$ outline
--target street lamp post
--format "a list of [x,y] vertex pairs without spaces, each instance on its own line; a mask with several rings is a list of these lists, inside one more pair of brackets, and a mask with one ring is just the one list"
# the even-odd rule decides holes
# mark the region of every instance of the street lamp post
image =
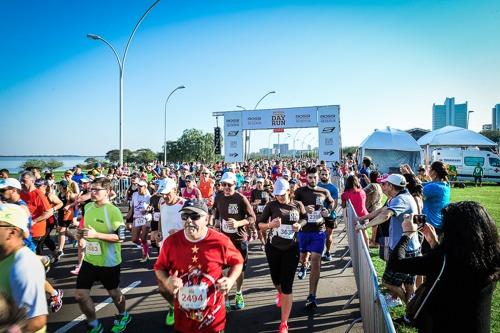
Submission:
[[94,34],[87,34],[87,38],[94,40],[99,40],[106,44],[106,45],[110,47],[114,54],[118,63],[119,69],[119,162],[121,167],[123,164],[123,84],[124,68],[126,57],[131,41],[134,36],[137,29],[147,15],[161,0],[156,0],[146,11],[139,20],[136,24],[128,40],[121,60],[113,46],[101,36]]
[[175,91],[186,88],[184,87],[186,86],[181,85],[183,86],[179,86],[172,91],[170,93],[167,98],[165,102],[164,111],[164,118],[165,122],[164,127],[164,166],[166,166],[167,160],[167,104],[170,98]]
[[294,154],[293,156],[295,159],[296,155],[296,150],[295,146],[296,148],[295,144],[297,135],[299,134],[302,129],[302,128],[300,129],[296,132],[294,136],[294,140],[293,144]]
[[302,145],[301,154],[301,158],[303,158],[303,152],[305,140],[312,134],[310,133],[308,133],[302,140]]
[[[248,158],[250,151],[249,153],[250,147],[250,131],[247,132],[245,136],[245,153],[246,159]],[[264,95],[256,104],[254,108],[254,110],[256,110],[261,101],[266,97],[271,94],[273,94],[277,92],[275,91],[270,91]],[[235,106],[243,110],[248,110],[244,107],[239,105]]]

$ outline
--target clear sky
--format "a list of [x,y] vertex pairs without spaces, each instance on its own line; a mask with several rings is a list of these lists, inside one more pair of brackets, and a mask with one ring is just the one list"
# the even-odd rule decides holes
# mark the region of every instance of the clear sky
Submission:
[[[125,66],[124,107],[124,146],[131,149],[148,148],[160,152],[164,133],[163,106],[167,94],[180,84],[187,87],[171,97],[168,107],[168,140],[176,139],[186,127],[212,131],[215,122],[210,113],[217,111],[235,110],[237,104],[250,108],[269,90],[277,91],[261,103],[260,108],[272,108],[340,104],[343,145],[357,145],[376,128],[388,126],[401,129],[416,127],[431,128],[432,103],[442,104],[446,97],[455,97],[458,104],[468,100],[471,111],[471,129],[480,131],[482,124],[491,123],[491,108],[500,101],[500,2],[496,0],[468,1],[457,0],[339,1],[186,1],[162,0],[141,25],[130,47]],[[0,2],[0,113],[2,121],[0,155],[45,154],[103,155],[107,151],[118,147],[118,67],[112,53],[104,44],[85,38],[87,32],[102,35],[121,53],[136,22],[153,1],[139,0],[95,1],[16,0]],[[252,151],[267,147],[278,138],[262,131],[252,135]],[[315,146],[316,130],[301,130],[297,137]],[[289,135],[295,136],[296,130],[288,130]]]

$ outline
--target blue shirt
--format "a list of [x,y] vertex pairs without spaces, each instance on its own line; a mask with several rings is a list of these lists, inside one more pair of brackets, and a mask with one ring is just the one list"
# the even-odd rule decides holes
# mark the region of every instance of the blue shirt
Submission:
[[[395,214],[390,218],[389,233],[389,246],[392,251],[396,246],[403,234],[402,224],[404,220],[404,214],[418,214],[418,209],[415,200],[407,190],[404,190],[397,195],[389,201],[387,208],[391,210]],[[410,241],[408,245],[407,250],[413,251],[421,247],[417,236],[415,234]]]
[[[23,240],[25,245],[26,246],[31,250],[34,252],[36,251],[36,246],[34,242],[33,243],[31,233],[32,219],[31,214],[29,214],[28,223],[28,230],[30,230],[29,236]],[[15,203],[20,206],[25,206],[27,209],[28,207],[28,206],[26,202],[21,199]]]
[[434,227],[439,230],[442,228],[442,217],[441,210],[449,204],[450,200],[450,187],[448,183],[439,181],[434,182],[423,183],[423,194],[424,198],[423,205],[423,212],[426,216],[427,221]]
[[[371,169],[368,167],[362,167],[359,169],[359,173],[361,174],[365,174],[369,178],[370,177]],[[366,187],[367,185],[367,184],[364,179],[360,177],[360,184],[362,188]]]
[[328,190],[330,193],[333,199],[338,200],[339,195],[338,194],[338,190],[336,186],[334,184],[330,183],[324,183],[320,181],[319,183],[318,181],[318,186]]
[[76,173],[72,176],[72,180],[76,182],[79,185],[81,185],[81,180],[86,177],[85,176],[83,173],[77,174]]

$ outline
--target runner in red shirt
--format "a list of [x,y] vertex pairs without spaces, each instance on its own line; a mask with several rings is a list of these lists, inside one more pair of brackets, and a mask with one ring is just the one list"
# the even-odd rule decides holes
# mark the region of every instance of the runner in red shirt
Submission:
[[[181,211],[184,224],[184,230],[179,231],[167,238],[163,244],[160,254],[154,267],[159,286],[160,292],[167,301],[174,303],[175,311],[175,321],[174,328],[176,332],[196,332],[211,333],[222,332],[225,326],[226,318],[226,312],[224,304],[224,296],[231,288],[242,271],[243,263],[243,258],[228,237],[207,227],[209,219],[208,208],[202,200],[195,199],[186,201]],[[223,269],[229,267],[228,277],[223,277]]]

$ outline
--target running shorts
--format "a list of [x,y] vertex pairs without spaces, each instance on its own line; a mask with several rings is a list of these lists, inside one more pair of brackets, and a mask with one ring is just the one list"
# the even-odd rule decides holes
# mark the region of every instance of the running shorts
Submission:
[[110,267],[105,267],[95,266],[85,261],[84,260],[81,267],[77,278],[76,289],[88,289],[90,290],[94,283],[97,281],[101,282],[104,287],[108,290],[112,290],[118,288],[120,281],[120,277],[121,265]]
[[323,231],[315,232],[299,232],[298,234],[299,248],[301,253],[312,252],[322,254],[324,249],[326,238],[326,233]]

